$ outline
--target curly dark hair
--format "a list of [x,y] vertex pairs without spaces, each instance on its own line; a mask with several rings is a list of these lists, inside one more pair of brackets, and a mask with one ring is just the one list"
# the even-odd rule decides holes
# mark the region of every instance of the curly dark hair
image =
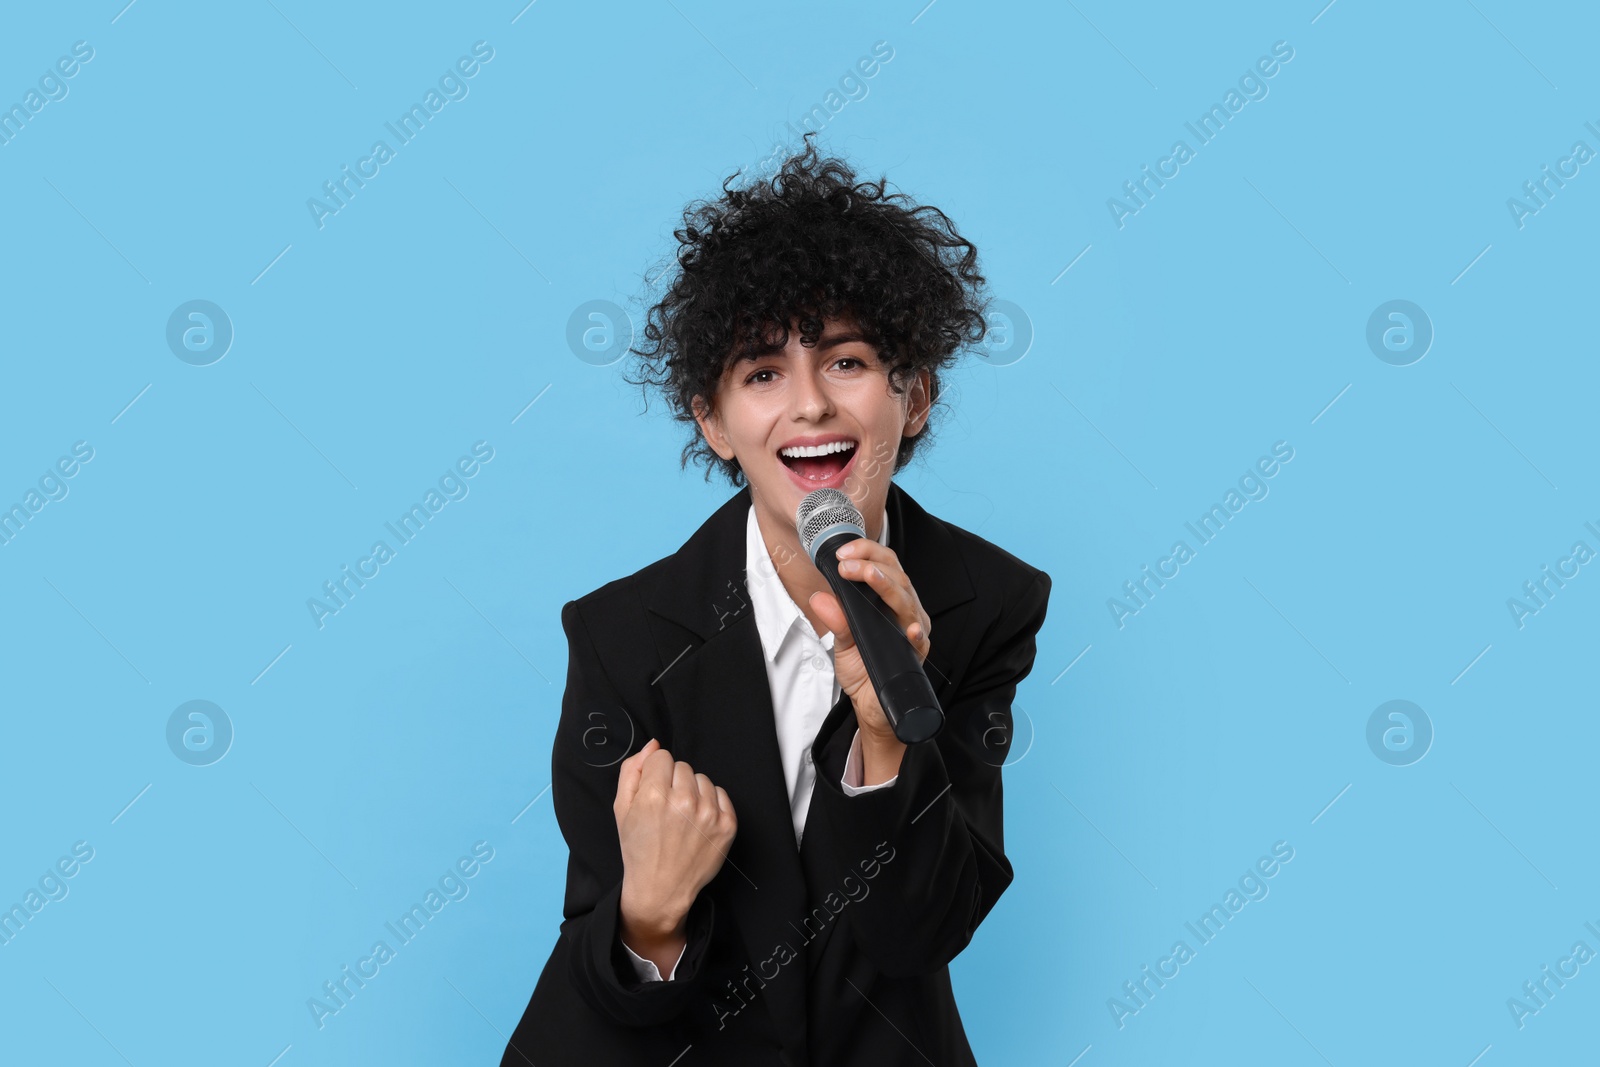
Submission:
[[[624,380],[663,394],[676,419],[694,428],[680,456],[681,469],[692,459],[705,464],[706,481],[717,466],[736,488],[746,481],[737,459],[722,460],[695,428],[695,397],[712,406],[726,368],[736,355],[764,343],[787,344],[791,320],[798,322],[802,345],[815,346],[827,318],[850,318],[887,364],[891,388],[899,395],[918,369],[930,371],[930,402],[939,402],[939,376],[966,346],[983,340],[988,299],[975,245],[958,235],[951,220],[935,206],[916,206],[905,193],[885,194],[886,180],[858,182],[852,166],[837,158],[819,156],[808,132],[802,147],[769,179],[730,189],[740,171],[723,180],[720,198],[693,202],[685,208],[672,272],[658,301],[647,312],[642,344],[629,350],[639,373]],[[893,468],[898,472],[931,436],[932,415],[918,436],[902,438]]]

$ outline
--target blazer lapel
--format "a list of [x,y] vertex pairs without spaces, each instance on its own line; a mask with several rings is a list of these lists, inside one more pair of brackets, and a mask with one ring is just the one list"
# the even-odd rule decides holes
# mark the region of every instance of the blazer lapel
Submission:
[[[657,679],[671,724],[673,753],[726,790],[737,812],[739,829],[717,880],[734,915],[759,992],[785,1044],[803,1054],[806,1040],[804,943],[795,930],[805,910],[805,886],[779,754],[773,707],[758,632],[744,581],[746,520],[751,494],[747,487],[717,510],[667,563],[645,596],[663,672]],[[710,990],[732,1010],[741,1003],[728,990]],[[780,967],[779,945],[785,945],[800,958]]]

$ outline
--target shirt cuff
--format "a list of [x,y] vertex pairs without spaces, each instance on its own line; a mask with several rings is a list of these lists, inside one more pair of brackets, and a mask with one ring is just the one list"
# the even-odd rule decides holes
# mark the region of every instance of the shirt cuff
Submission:
[[[656,964],[652,961],[643,958],[622,942],[624,948],[627,952],[639,980],[643,982],[662,981],[663,979]],[[676,969],[688,947],[687,942],[665,980],[671,981],[675,975]]]
[[861,785],[863,774],[863,762],[859,727],[853,737],[840,785],[846,796],[854,796],[892,786],[898,778],[898,773],[882,783],[868,786]]

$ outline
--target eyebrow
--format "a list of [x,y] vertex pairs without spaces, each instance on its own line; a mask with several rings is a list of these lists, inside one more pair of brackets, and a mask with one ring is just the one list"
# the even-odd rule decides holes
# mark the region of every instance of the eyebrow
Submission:
[[[820,338],[814,348],[820,352],[848,343],[872,344],[861,332],[854,330],[846,330],[829,334]],[[772,344],[765,344],[748,348],[733,361],[738,363],[751,362],[770,356],[786,356],[785,347]]]

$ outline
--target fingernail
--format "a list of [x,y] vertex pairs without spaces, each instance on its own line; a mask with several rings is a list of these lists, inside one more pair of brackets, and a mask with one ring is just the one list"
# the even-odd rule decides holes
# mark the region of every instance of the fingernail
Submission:
[[841,573],[854,573],[858,568],[858,564],[855,560],[845,559],[840,562],[839,569]]

